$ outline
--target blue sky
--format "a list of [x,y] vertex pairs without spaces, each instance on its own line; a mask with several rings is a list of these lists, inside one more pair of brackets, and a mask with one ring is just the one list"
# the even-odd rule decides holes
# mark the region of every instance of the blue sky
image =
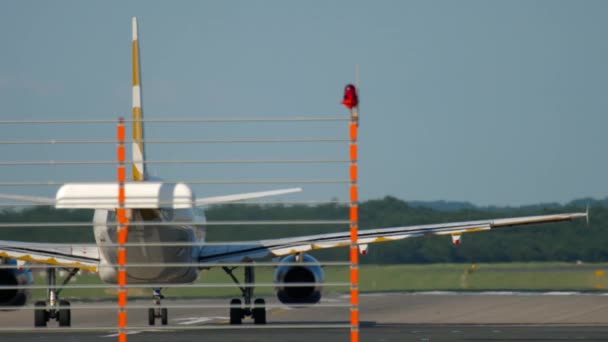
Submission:
[[[608,99],[608,47],[606,43],[608,3],[599,1],[169,1],[7,1],[0,3],[0,119],[109,119],[130,115],[130,17],[139,17],[143,72],[145,118],[192,117],[277,117],[346,115],[339,103],[344,84],[353,81],[356,63],[361,67],[361,197],[367,199],[388,195],[417,200],[462,200],[484,205],[515,205],[553,201],[562,202],[585,196],[602,197],[608,196],[608,159],[605,155]],[[347,145],[298,145],[242,145],[148,145],[148,159],[346,158]],[[157,125],[146,126],[148,139],[250,137],[346,137],[345,125]],[[170,180],[277,178],[324,179],[347,178],[346,166],[176,166],[156,167],[158,174]],[[113,146],[0,146],[4,160],[113,160]],[[1,139],[113,139],[114,125],[16,127],[0,125]],[[44,168],[0,167],[3,181],[32,180],[92,180],[113,178],[112,168],[85,166]],[[309,185],[300,199],[347,198],[345,185]],[[218,194],[280,187],[284,186],[198,186],[197,192]],[[48,193],[51,189],[5,187],[1,192]]]

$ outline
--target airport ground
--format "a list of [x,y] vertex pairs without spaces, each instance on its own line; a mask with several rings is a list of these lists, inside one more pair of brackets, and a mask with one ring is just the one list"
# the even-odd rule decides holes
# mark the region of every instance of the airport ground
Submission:
[[[419,293],[387,293],[365,294],[361,296],[361,341],[567,341],[571,340],[608,341],[608,295],[595,293],[557,292],[537,293],[497,292],[483,293],[423,292]],[[292,309],[280,305],[274,299],[269,299],[268,325],[258,327],[247,320],[237,328],[227,325],[227,299],[198,299],[165,301],[169,306],[190,306],[186,308],[171,308],[168,327],[148,327],[145,308],[129,310],[130,341],[293,341],[348,341],[349,299],[346,295],[326,296],[320,307]],[[10,312],[0,312],[0,341],[106,341],[116,338],[116,308],[110,308],[111,301],[91,302],[73,302],[73,327],[66,330],[58,329],[52,322],[48,328],[32,330],[33,311],[26,309]],[[130,304],[145,307],[150,302],[138,300]],[[79,310],[79,305],[89,308]]]
[[[539,291],[555,290],[560,291],[603,291],[608,288],[608,264],[600,263],[532,262],[534,263],[513,263],[449,264],[361,265],[359,289],[363,292],[391,292],[441,290],[479,291],[512,290]],[[238,295],[238,290],[227,275],[219,267],[202,271],[201,279],[197,282],[201,287],[167,288],[164,293],[168,298],[194,298],[227,297]],[[63,291],[63,296],[79,298],[116,298],[116,290],[105,288],[70,288]],[[350,279],[349,266],[325,266],[326,283],[347,283]],[[261,266],[256,268],[256,281],[260,283],[273,284],[274,267]],[[81,274],[76,277],[76,281],[70,282],[70,286],[87,285],[103,285],[96,274]],[[325,291],[331,294],[348,292],[349,286],[326,286]],[[269,298],[274,292],[273,286],[264,286],[256,288],[256,293]],[[148,297],[150,290],[134,288],[130,290],[130,297]],[[46,285],[45,275],[37,272],[35,279],[37,285]],[[38,289],[34,291],[34,298],[44,298],[45,294],[44,289]],[[229,285],[222,287],[209,287],[214,284],[222,284]],[[242,276],[241,272],[236,272],[238,278]]]

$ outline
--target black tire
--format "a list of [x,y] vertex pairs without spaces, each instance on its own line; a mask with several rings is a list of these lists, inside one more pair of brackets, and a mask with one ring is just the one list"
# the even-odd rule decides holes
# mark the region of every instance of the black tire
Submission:
[[252,315],[254,320],[254,324],[266,324],[266,315],[265,300],[261,298],[255,299],[254,306],[254,307],[252,311]]
[[64,308],[62,308],[58,309],[58,316],[59,326],[62,327],[67,327],[71,326],[71,312],[69,307],[70,305],[69,301],[61,300],[59,302],[59,306]]
[[35,305],[36,309],[34,311],[35,315],[34,319],[35,327],[45,327],[47,326],[48,316],[46,308],[46,303],[43,301],[39,301],[35,303]]
[[242,323],[243,314],[243,310],[241,307],[241,300],[239,299],[232,299],[230,303],[230,324],[233,325],[238,325]]
[[155,310],[154,308],[149,308],[148,313],[148,322],[150,326],[154,326],[155,324],[156,317]]
[[161,308],[161,324],[163,325],[167,325],[168,323],[168,309],[166,308]]

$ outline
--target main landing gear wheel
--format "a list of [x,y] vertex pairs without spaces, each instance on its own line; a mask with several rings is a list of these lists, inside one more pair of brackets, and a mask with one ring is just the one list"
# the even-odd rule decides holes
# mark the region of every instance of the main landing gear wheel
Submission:
[[253,318],[255,324],[266,324],[266,309],[264,299],[259,298],[254,301],[252,306],[252,299],[254,296],[255,281],[254,266],[245,266],[244,272],[245,286],[241,286],[233,271],[236,267],[223,267],[223,269],[232,279],[242,292],[243,299],[243,303],[237,298],[231,300],[230,305],[230,324],[235,325],[241,324],[243,318],[248,317]]
[[46,303],[43,301],[39,301],[35,303],[36,310],[35,308],[35,327],[46,327],[48,319],[46,307]]
[[46,270],[47,284],[47,297],[46,301],[39,301],[35,303],[34,318],[34,327],[46,327],[48,322],[52,319],[58,321],[60,327],[67,327],[71,326],[71,315],[70,302],[66,300],[60,300],[59,295],[64,285],[65,285],[70,281],[72,277],[78,273],[79,269],[75,268],[71,270],[64,280],[61,286],[57,287],[56,282],[56,268],[49,268]]
[[254,319],[254,324],[266,324],[266,315],[265,304],[265,300],[261,298],[259,298],[254,301],[254,307],[252,311],[253,321]]
[[57,321],[59,322],[59,326],[62,327],[69,327],[71,324],[71,317],[70,304],[68,301],[62,300],[59,303],[60,307],[63,307],[58,310]]
[[162,325],[168,325],[168,308],[161,308],[161,300],[165,298],[161,293],[161,289],[154,289],[153,299],[155,306],[154,308],[149,308],[148,313],[148,324],[151,326],[155,325],[156,319],[160,319]]
[[243,310],[241,306],[242,304],[240,299],[232,299],[230,303],[230,324],[233,325],[238,325],[242,323],[243,314]]

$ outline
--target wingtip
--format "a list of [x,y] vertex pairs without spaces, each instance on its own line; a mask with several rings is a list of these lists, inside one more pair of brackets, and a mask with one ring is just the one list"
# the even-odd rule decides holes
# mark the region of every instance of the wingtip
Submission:
[[585,211],[583,212],[578,212],[570,214],[570,216],[571,218],[580,219],[584,218],[586,222],[587,227],[591,226],[590,225],[590,221],[589,216],[590,216],[589,209],[589,205],[587,205]]

